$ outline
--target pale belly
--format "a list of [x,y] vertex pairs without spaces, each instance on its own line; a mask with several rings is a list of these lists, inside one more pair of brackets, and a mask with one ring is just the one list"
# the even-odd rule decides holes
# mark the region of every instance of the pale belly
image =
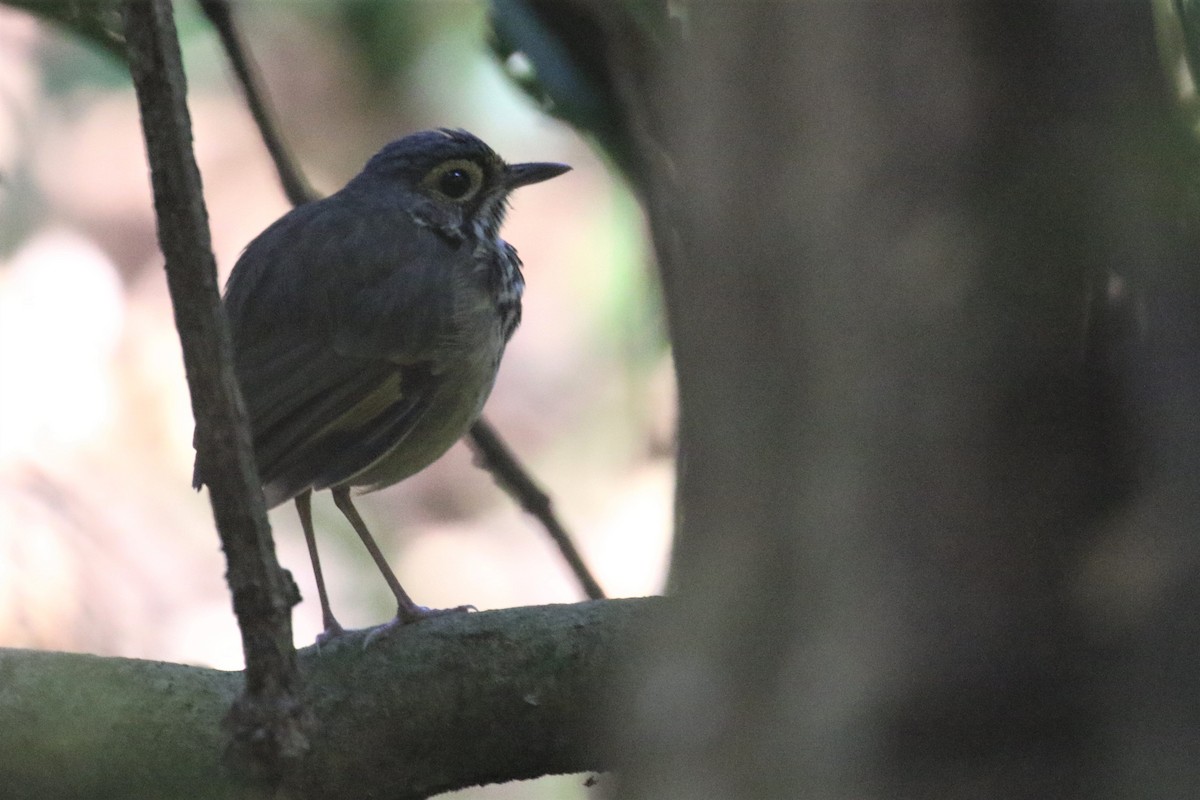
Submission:
[[365,491],[372,491],[392,485],[418,472],[433,463],[464,435],[478,418],[493,387],[504,346],[498,327],[485,340],[455,347],[448,357],[424,412],[406,436],[395,444],[388,453],[366,469],[344,482],[340,486],[365,487]]

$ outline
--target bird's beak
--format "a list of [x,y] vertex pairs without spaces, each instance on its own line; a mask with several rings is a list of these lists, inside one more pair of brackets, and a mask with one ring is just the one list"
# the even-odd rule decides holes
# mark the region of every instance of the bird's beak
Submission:
[[509,165],[505,166],[505,186],[510,191],[516,188],[548,180],[571,170],[570,166],[564,164],[554,163],[533,162]]

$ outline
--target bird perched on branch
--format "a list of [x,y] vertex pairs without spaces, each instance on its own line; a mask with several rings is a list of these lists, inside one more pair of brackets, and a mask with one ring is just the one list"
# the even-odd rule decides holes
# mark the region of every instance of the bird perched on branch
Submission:
[[[476,421],[491,390],[506,343],[520,321],[523,279],[517,251],[498,236],[512,190],[555,177],[571,169],[556,163],[506,164],[488,145],[466,131],[441,129],[413,134],[385,146],[339,193],[295,208],[254,238],[238,260],[227,285],[223,303],[232,329],[236,371],[249,416],[255,457],[268,508],[294,499],[312,560],[327,638],[343,631],[331,610],[318,557],[311,512],[311,492],[330,488],[335,502],[360,537],[396,597],[398,623],[414,622],[434,612],[415,604],[402,587],[351,501],[351,489],[376,490],[404,480],[439,458]],[[218,466],[197,460],[194,483],[198,489]]]

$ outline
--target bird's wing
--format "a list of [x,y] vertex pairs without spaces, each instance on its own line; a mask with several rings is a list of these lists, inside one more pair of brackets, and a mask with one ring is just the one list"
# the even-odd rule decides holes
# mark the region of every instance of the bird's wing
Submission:
[[[399,365],[382,359],[363,359],[341,355],[329,347],[309,347],[297,358],[281,359],[276,367],[258,373],[245,382],[256,458],[269,505],[275,505],[309,488],[320,489],[345,482],[383,457],[407,435],[426,411],[432,386],[428,364]],[[301,361],[290,373],[286,367],[290,361]]]
[[428,359],[446,333],[452,311],[455,262],[470,258],[469,247],[452,243],[432,229],[418,225],[401,209],[354,201],[340,194],[294,209],[258,236],[246,249],[231,275],[224,301],[238,348],[256,348],[259,356],[274,357],[270,339],[283,337],[287,328],[299,328],[346,355],[410,363]]
[[225,305],[234,335],[236,369],[250,419],[256,459],[270,506],[308,489],[337,485],[370,466],[402,440],[422,416],[435,379],[438,346],[448,335],[453,298],[453,259],[466,256],[432,231],[415,226],[402,212],[384,216],[374,209],[356,209],[351,204],[322,201],[295,209],[253,241],[237,264],[226,291]]

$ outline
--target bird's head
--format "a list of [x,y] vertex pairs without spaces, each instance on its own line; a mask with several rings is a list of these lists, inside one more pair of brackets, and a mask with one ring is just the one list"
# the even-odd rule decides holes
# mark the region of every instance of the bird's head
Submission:
[[439,129],[415,133],[390,143],[369,160],[364,169],[346,188],[352,191],[366,191],[381,200],[398,204],[411,214],[416,222],[436,228],[448,235],[461,239],[471,236],[493,238],[503,220],[508,195],[516,188],[550,179],[570,170],[568,165],[541,162],[508,164],[479,138],[463,130]]

